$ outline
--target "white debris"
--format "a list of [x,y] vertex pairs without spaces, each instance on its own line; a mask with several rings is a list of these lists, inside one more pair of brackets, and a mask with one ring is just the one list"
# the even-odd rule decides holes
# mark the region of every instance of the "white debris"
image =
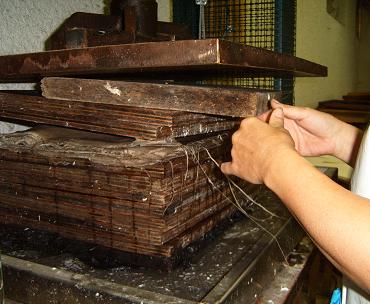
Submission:
[[112,87],[108,81],[105,86],[104,84],[104,88],[105,88],[110,92],[115,95],[121,96],[121,92],[122,94],[121,90],[116,87]]

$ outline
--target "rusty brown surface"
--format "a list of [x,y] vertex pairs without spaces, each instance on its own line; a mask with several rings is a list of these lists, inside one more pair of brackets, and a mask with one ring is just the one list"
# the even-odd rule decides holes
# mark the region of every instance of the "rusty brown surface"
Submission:
[[[72,48],[74,39],[70,36],[72,31],[89,32],[94,31],[98,37],[100,31],[104,31],[104,33],[115,33],[121,30],[122,25],[121,22],[121,18],[117,16],[106,15],[91,13],[80,12],[76,12],[66,19],[62,25],[51,35],[46,43],[47,50],[63,49],[68,48]],[[85,40],[83,43],[87,44]],[[82,46],[84,44],[79,44]]]
[[[127,8],[133,9],[136,21],[136,28],[138,33],[143,35],[150,36],[156,36],[156,26],[158,11],[158,3],[154,0],[112,0],[110,6],[110,11],[112,15],[122,16]],[[122,21],[126,24],[126,19]]]
[[205,74],[221,72],[243,75],[252,74],[259,71],[266,75],[327,76],[327,68],[323,66],[293,56],[280,54],[266,50],[215,39],[206,39],[204,40],[189,40],[165,42],[152,42],[146,43],[103,46],[79,49],[59,50],[44,52],[4,56],[0,56],[0,82],[22,82],[37,81],[46,76],[67,76],[98,75],[116,75],[133,74],[140,75],[147,72],[163,72],[167,76],[169,72],[195,72],[197,77],[201,72]]
[[155,41],[167,41],[187,39],[191,38],[190,32],[186,26],[167,22],[161,22],[157,21],[157,4],[155,0],[113,0],[110,4],[110,15],[77,12],[73,14],[63,22],[61,26],[51,35],[46,44],[46,49],[51,50],[80,48],[109,45]]

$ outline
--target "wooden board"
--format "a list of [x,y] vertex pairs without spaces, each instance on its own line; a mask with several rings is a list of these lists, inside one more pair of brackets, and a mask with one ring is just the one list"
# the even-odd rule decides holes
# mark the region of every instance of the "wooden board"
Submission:
[[137,139],[146,140],[169,140],[174,138],[223,131],[235,128],[239,125],[241,119],[199,114],[188,112],[168,110],[164,110],[104,103],[72,101],[49,99],[37,96],[29,96],[16,94],[0,93],[0,117],[45,124],[67,127],[116,135],[133,137]]
[[331,114],[337,118],[345,122],[350,123],[367,124],[370,120],[370,112],[359,111],[353,110],[336,109],[324,108],[317,108],[321,111]]
[[319,102],[319,109],[345,109],[350,110],[365,111],[370,111],[370,99],[369,101],[363,100],[328,100],[330,101],[325,101]]
[[[234,210],[231,204],[232,197],[228,183],[217,167],[210,159],[207,151],[219,162],[227,160],[230,149],[229,135],[224,134],[183,145],[178,143],[165,145],[131,142],[121,138],[58,128],[44,127],[29,131],[0,136],[0,222],[34,227],[60,233],[65,236],[91,242],[120,250],[147,255],[170,256],[179,248],[185,246],[203,235]],[[257,187],[239,180],[238,184],[246,191],[254,191]]]
[[258,75],[273,76],[327,76],[327,67],[300,58],[263,49],[216,39],[205,39],[203,40],[185,40],[166,42],[157,42],[102,46],[78,49],[72,49],[4,56],[0,56],[0,82],[29,82],[38,81],[45,76],[69,76],[98,75],[101,79],[103,75],[112,76],[133,75],[142,77],[150,75],[151,80],[155,72],[157,79],[173,79],[177,77],[184,77],[184,74],[191,74],[191,79],[214,76],[218,73],[223,75],[228,74],[237,77]]
[[343,121],[354,125],[364,130],[370,120],[370,100],[360,99],[366,94],[359,94],[359,99],[356,98],[357,95],[348,95],[348,98],[354,96],[355,98],[348,99],[344,100],[331,100],[327,101],[319,102],[318,110],[331,114],[337,118]]
[[41,83],[42,92],[44,97],[65,100],[75,100],[94,103],[118,105],[181,111],[208,114],[238,117],[256,116],[268,110],[269,99],[281,99],[281,92],[245,89],[212,87],[176,85],[118,81],[110,81],[90,79],[62,78],[44,78]]
[[346,100],[355,100],[362,101],[362,100],[366,101],[370,101],[370,92],[351,92],[343,96],[343,99]]

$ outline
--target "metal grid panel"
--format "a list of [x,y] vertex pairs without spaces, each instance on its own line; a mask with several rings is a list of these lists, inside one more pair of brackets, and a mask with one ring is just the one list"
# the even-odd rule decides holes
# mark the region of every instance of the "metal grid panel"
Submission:
[[[295,55],[295,31],[296,9],[296,0],[208,0],[205,9],[206,38],[220,38],[238,43],[259,47],[283,53]],[[251,88],[261,88],[283,90],[283,101],[287,103],[293,103],[294,78],[284,79],[269,77],[258,77],[258,75],[252,78],[220,77],[206,81],[207,84],[239,86]],[[174,21],[186,24],[193,30],[194,39],[198,37],[199,7],[195,4],[195,0],[173,0],[174,8]]]
[[228,40],[240,43],[273,50],[274,48],[275,10],[275,0],[258,1],[248,0],[210,0],[205,9],[207,37],[219,37]]
[[[273,50],[275,41],[275,0],[209,0],[205,8],[206,30],[207,37],[216,37],[235,42]],[[227,78],[223,77],[211,80],[210,83],[214,84],[239,86],[253,88],[259,88],[274,89],[274,78],[270,77],[236,78]]]

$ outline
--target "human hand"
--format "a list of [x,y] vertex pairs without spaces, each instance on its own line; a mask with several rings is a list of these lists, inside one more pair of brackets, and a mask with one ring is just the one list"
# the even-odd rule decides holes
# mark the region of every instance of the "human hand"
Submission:
[[[353,162],[357,152],[356,148],[361,138],[361,133],[358,129],[339,120],[328,114],[310,108],[296,107],[283,104],[273,99],[271,105],[273,109],[282,108],[284,112],[284,127],[292,137],[294,141],[296,150],[303,156],[318,156],[326,154],[331,154],[349,163]],[[260,116],[261,120],[268,121],[270,112],[266,112]]]
[[239,129],[233,134],[232,141],[233,145],[231,153],[232,161],[221,164],[221,169],[224,174],[235,175],[250,182],[257,184],[264,183],[266,177],[269,172],[273,161],[278,161],[288,156],[290,152],[297,154],[294,148],[294,142],[290,135],[284,128],[284,115],[282,109],[280,108],[274,110],[269,118],[269,122],[267,123],[258,118],[254,117],[248,118],[243,120]]

